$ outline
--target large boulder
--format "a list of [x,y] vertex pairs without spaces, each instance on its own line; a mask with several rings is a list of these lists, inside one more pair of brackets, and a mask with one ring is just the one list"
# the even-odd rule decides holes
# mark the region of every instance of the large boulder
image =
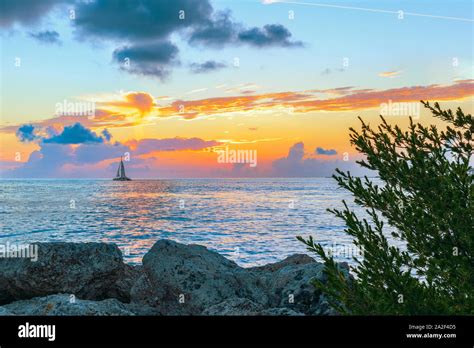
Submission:
[[[66,315],[264,315],[322,315],[335,314],[324,297],[311,283],[316,279],[324,281],[323,265],[306,255],[293,255],[279,262],[259,267],[243,268],[219,254],[199,245],[186,245],[167,240],[159,240],[143,258],[143,266],[124,265],[120,251],[115,244],[93,243],[38,243],[38,261],[22,258],[0,258],[0,305],[15,302],[0,308],[0,316],[20,313],[35,315],[51,314]],[[348,264],[341,264],[342,268],[349,277]],[[70,302],[73,297],[77,302]]]
[[37,243],[38,256],[36,261],[25,258],[0,258],[0,304],[25,299],[59,293],[73,294],[83,299],[99,300],[114,297],[126,302],[130,300],[130,289],[134,280],[125,280],[137,278],[139,271],[123,264],[121,252],[115,244],[95,243],[64,243]]
[[131,294],[132,302],[144,303],[159,308],[162,313],[173,314],[200,314],[206,309],[227,300],[238,298],[249,299],[258,304],[266,304],[268,299],[262,283],[259,277],[219,254],[199,245],[184,245],[168,240],[159,240],[143,258],[143,269],[145,274],[133,288]]
[[[308,315],[321,314],[330,314],[320,312],[321,293],[312,285],[312,281],[316,279],[324,280],[323,270],[324,266],[307,255],[300,255],[296,254],[289,257],[279,262],[259,267],[250,268],[249,270],[260,277],[264,284],[269,299],[268,308],[286,308],[297,313],[303,313]],[[284,313],[284,309],[279,312]]]
[[108,299],[100,301],[80,300],[68,294],[56,294],[43,297],[37,297],[32,299],[13,302],[0,308],[0,314],[3,310],[11,315],[46,316],[108,316],[121,315],[119,316],[135,315],[126,305],[115,299]]
[[143,274],[143,270],[141,265],[135,265],[123,264],[123,269],[119,274],[116,280],[107,292],[107,296],[111,298],[116,298],[123,302],[130,302],[131,295],[131,291],[133,287],[138,281]]

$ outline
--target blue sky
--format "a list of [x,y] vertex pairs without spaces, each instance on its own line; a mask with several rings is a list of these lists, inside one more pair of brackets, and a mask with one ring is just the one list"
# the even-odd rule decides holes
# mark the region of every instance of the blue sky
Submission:
[[[360,85],[363,80],[366,87],[386,88],[411,84],[446,83],[456,76],[448,67],[452,57],[458,57],[462,65],[472,62],[472,23],[444,19],[407,16],[401,20],[390,14],[292,4],[263,4],[259,1],[220,1],[211,2],[216,9],[231,10],[234,18],[248,26],[261,26],[269,22],[283,24],[290,30],[294,38],[305,43],[305,48],[283,49],[277,47],[265,50],[239,46],[220,49],[205,49],[189,46],[176,35],[176,40],[179,44],[182,66],[175,69],[167,82],[138,78],[119,71],[111,61],[111,53],[116,45],[102,40],[83,42],[74,39],[75,34],[63,9],[54,11],[43,21],[25,30],[19,26],[2,33],[2,64],[3,80],[9,87],[3,91],[4,106],[11,113],[2,116],[8,120],[17,118],[22,111],[13,107],[18,95],[28,95],[29,107],[25,106],[27,112],[34,104],[35,117],[45,117],[50,110],[45,99],[57,100],[76,95],[106,92],[113,90],[147,90],[156,95],[183,95],[189,91],[226,83],[246,83],[250,81],[263,86],[268,90],[290,90],[314,88],[316,82],[322,89],[347,85]],[[469,18],[472,14],[472,1],[452,1],[333,1],[334,4],[396,11],[400,9],[417,13]],[[209,74],[190,79],[187,63],[211,59],[218,54],[219,60],[231,64],[236,56],[240,61],[240,69],[226,69],[218,74]],[[60,33],[62,45],[47,45],[34,41],[27,32],[52,28]],[[389,70],[404,70],[404,79],[381,79],[376,73]],[[349,58],[349,66],[343,74],[335,72],[326,76],[320,74],[325,69],[337,70],[342,67],[343,57]],[[16,57],[21,57],[23,66],[20,71],[11,64]],[[289,10],[295,11],[295,20],[288,19]],[[213,90],[198,96],[210,96]],[[22,83],[27,78],[28,84]]]

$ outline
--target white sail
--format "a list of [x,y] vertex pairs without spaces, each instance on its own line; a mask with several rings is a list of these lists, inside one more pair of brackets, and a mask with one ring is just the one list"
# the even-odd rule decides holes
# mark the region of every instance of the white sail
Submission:
[[117,178],[120,177],[120,164],[119,167],[118,167],[116,176]]
[[119,168],[120,172],[120,177],[126,177],[125,172],[123,161],[121,160]]

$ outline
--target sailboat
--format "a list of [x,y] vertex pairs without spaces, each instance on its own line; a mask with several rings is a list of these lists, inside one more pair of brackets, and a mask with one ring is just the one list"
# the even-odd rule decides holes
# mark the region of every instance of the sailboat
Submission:
[[112,179],[115,181],[131,181],[131,179],[126,176],[125,171],[124,164],[121,156],[121,160],[118,168],[117,173],[115,178]]

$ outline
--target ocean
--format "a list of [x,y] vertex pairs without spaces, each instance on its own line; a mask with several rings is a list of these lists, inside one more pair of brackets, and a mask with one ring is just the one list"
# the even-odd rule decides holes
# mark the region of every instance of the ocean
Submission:
[[[136,180],[128,182],[116,182],[109,180],[0,180],[0,244],[8,242],[22,244],[40,241],[103,242],[116,243],[122,251],[125,261],[131,263],[140,263],[143,256],[158,239],[169,239],[188,244],[201,244],[233,260],[243,267],[256,266],[278,261],[294,253],[309,253],[296,236],[312,236],[318,242],[337,251],[333,254],[337,260],[352,263],[352,240],[344,231],[344,222],[328,212],[326,208],[341,208],[343,199],[352,203],[352,197],[348,192],[338,187],[333,178],[309,178],[305,179],[206,179]],[[362,214],[362,209],[356,208]]]

